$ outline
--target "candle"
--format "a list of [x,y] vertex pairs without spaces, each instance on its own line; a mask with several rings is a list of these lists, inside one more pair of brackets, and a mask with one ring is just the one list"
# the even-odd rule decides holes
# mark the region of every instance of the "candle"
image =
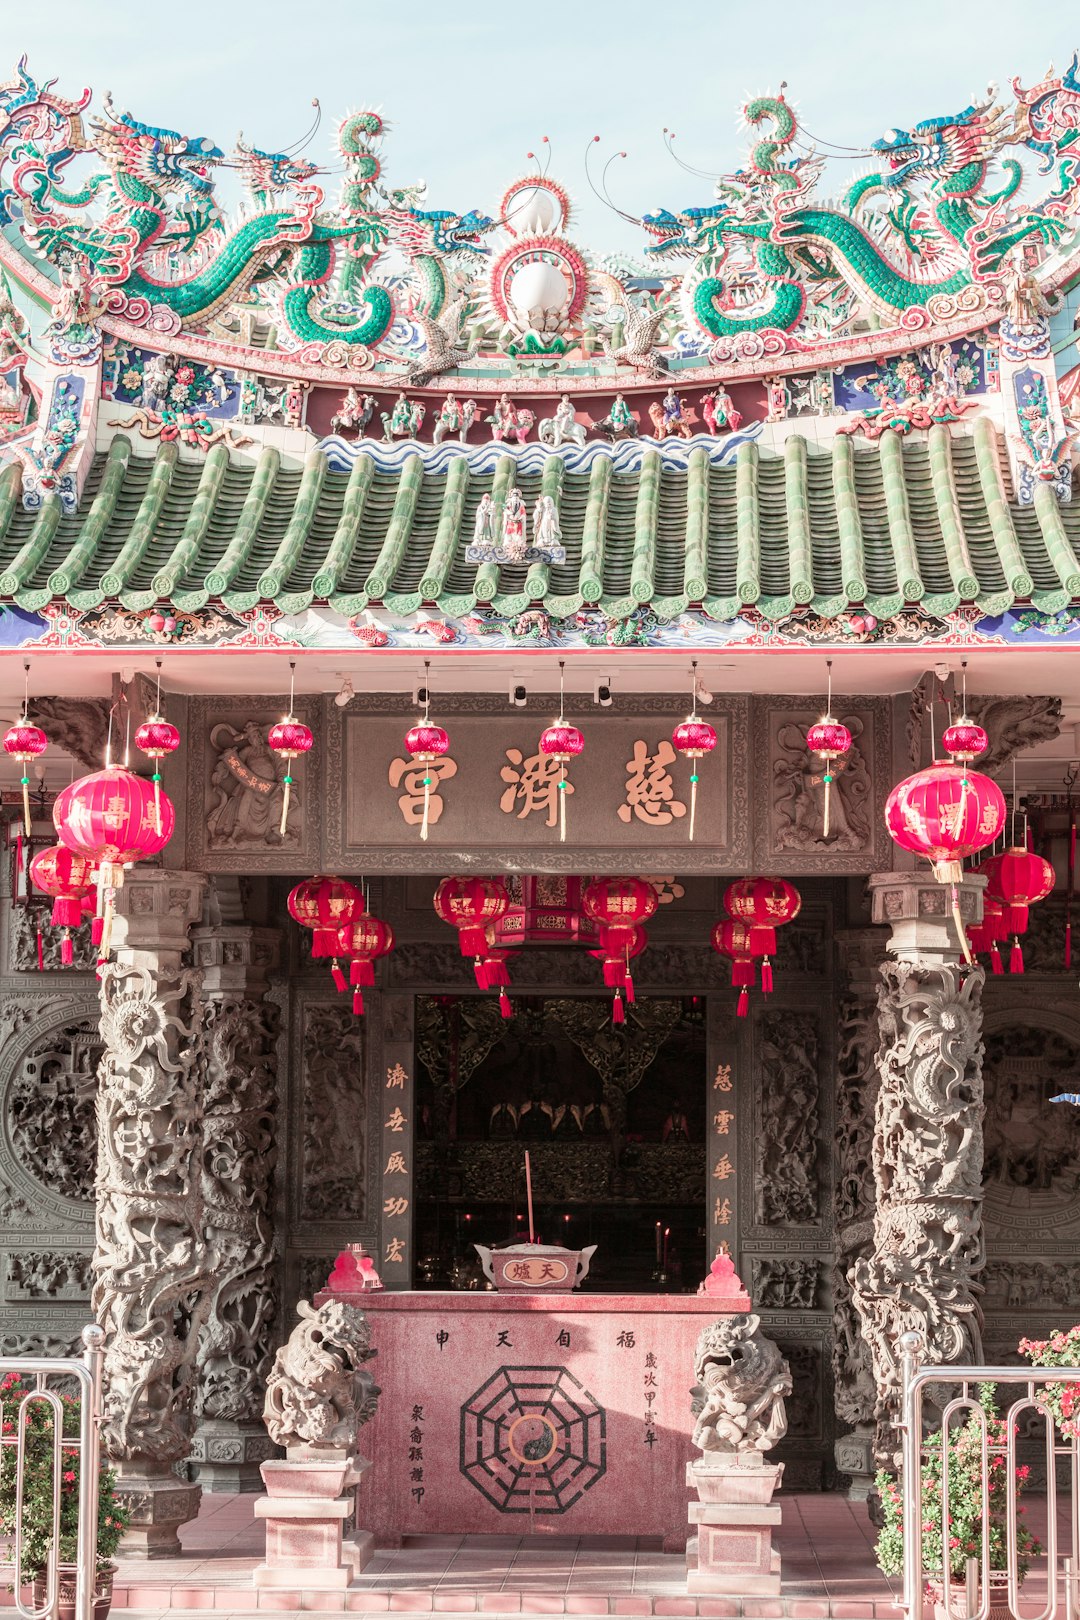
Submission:
[[670,1228],[665,1226],[663,1237],[663,1269],[667,1271],[669,1252]]
[[662,1263],[662,1223],[658,1220],[655,1224],[655,1237],[656,1263],[659,1268]]
[[535,1230],[533,1206],[531,1170],[530,1154],[527,1150],[524,1155],[528,1217],[529,1239],[530,1244],[537,1242]]

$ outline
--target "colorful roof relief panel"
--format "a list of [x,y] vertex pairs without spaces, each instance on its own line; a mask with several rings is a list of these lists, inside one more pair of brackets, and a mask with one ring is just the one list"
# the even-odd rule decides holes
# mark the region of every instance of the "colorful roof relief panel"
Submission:
[[[100,321],[158,343],[185,337],[350,377],[383,370],[416,387],[453,372],[501,375],[538,365],[581,376],[597,365],[653,379],[670,371],[745,363],[763,370],[794,355],[836,364],[880,350],[988,325],[1004,311],[1014,278],[1034,273],[1046,289],[1068,282],[1080,191],[1080,78],[1075,57],[1065,72],[903,128],[890,128],[861,152],[870,169],[831,199],[832,177],[784,95],[754,97],[743,110],[753,136],[744,164],[702,194],[643,215],[640,262],[604,259],[575,240],[572,206],[562,186],[546,172],[520,175],[499,199],[431,207],[423,186],[392,180],[384,169],[385,127],[380,115],[365,110],[342,119],[328,164],[239,144],[229,153],[211,137],[160,128],[85,90],[68,97],[32,76],[24,61],[0,91],[0,259],[54,314],[70,346],[72,329]],[[230,213],[216,184],[225,164],[242,178],[247,207]]]
[[1016,500],[1000,436],[987,418],[979,418],[970,436],[953,437],[944,425],[915,440],[887,431],[871,446],[856,449],[850,437],[838,436],[831,451],[817,451],[797,434],[775,455],[744,439],[725,463],[697,445],[678,463],[645,446],[624,463],[598,448],[583,465],[540,450],[520,461],[508,453],[461,453],[435,467],[409,447],[356,448],[350,464],[314,449],[300,468],[286,465],[275,448],[243,460],[218,443],[199,462],[182,458],[174,441],[160,444],[154,457],[136,456],[124,434],[94,458],[80,508],[69,516],[56,499],[25,511],[17,464],[0,472],[0,596],[19,609],[40,612],[57,602],[85,615],[113,603],[130,612],[190,613],[212,603],[238,614],[271,603],[278,614],[298,615],[316,603],[349,617],[375,607],[406,616],[427,608],[447,616],[543,614],[561,620],[594,608],[611,621],[628,621],[643,610],[668,623],[697,608],[711,621],[731,621],[748,609],[773,622],[803,607],[827,618],[851,609],[880,620],[915,607],[938,616],[971,605],[981,615],[1001,615],[1020,602],[1052,615],[1080,599],[1080,506],[1057,501],[1051,484],[1041,484],[1028,506]]

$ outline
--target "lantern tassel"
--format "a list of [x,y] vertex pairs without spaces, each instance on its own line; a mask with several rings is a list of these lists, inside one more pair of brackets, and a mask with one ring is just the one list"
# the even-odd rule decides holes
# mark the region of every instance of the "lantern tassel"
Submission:
[[[153,778],[155,814],[155,825],[158,836],[162,836],[161,802],[160,797],[160,785],[161,779],[160,772],[155,771]],[[287,800],[285,813],[287,817]]]
[[65,929],[62,936],[61,947],[61,961],[63,966],[69,966],[73,965],[74,957],[73,942],[69,931]]
[[1011,974],[1023,974],[1025,970],[1024,960],[1019,936],[1014,936],[1014,942],[1010,953],[1009,970]]
[[633,979],[627,963],[627,970],[624,976],[624,988],[626,1000],[628,1004],[635,1004],[635,993]]
[[487,966],[485,960],[478,955],[474,962],[474,975],[479,989],[484,990],[491,988]]
[[1066,922],[1065,934],[1064,957],[1064,966],[1067,971],[1071,965],[1072,945],[1072,930],[1071,919]]
[[102,939],[104,920],[103,916],[99,913],[94,915],[91,922],[91,944],[96,947],[100,947]]
[[621,993],[617,990],[613,1001],[612,1020],[613,1024],[617,1025],[621,1025],[625,1024],[625,1012]]
[[737,1017],[744,1018],[748,1016],[749,998],[748,989],[744,987],[740,992],[737,1003],[736,1014]]
[[420,837],[422,841],[428,841],[429,831],[430,790],[431,786],[430,775],[426,773],[423,781],[424,792],[423,807]]
[[997,942],[992,940],[990,950],[991,967],[993,975],[1001,975],[1004,971],[1001,957]]
[[115,890],[111,887],[107,887],[104,891],[102,906],[101,929],[101,936],[99,946],[99,960],[103,961],[108,959],[111,948],[112,923],[115,912]]
[[950,898],[952,915],[955,923],[964,959],[968,965],[975,965],[961,914],[958,887],[954,881],[950,886]]
[[39,927],[36,932],[36,942],[37,964],[39,971],[44,971],[43,937],[41,928]]
[[761,972],[761,988],[763,992],[767,994],[773,992],[773,971],[771,963],[767,957],[762,963]]
[[831,772],[826,770],[823,777],[824,789],[823,830],[822,836],[824,840],[828,839],[830,832],[830,791],[833,778]]
[[291,774],[287,773],[283,779],[283,789],[282,812],[279,832],[282,839],[286,837],[287,822],[290,804],[290,793],[292,782]]
[[346,988],[346,978],[336,958],[331,965],[331,975],[336,988],[339,993],[344,992]]
[[560,830],[560,842],[566,842],[566,767],[564,762],[560,767],[560,775],[558,787]]
[[358,986],[353,989],[352,1004],[352,1010],[354,1015],[359,1016],[364,1016],[364,1005],[362,989]]
[[689,841],[693,843],[695,834],[696,810],[698,775],[696,769],[691,775],[691,795],[689,825]]
[[24,844],[22,830],[17,833],[16,842],[15,870],[16,882],[16,887],[22,878],[24,870]]
[[501,1017],[508,1020],[513,1017],[513,1011],[510,999],[505,988],[500,988],[499,999],[498,997]]

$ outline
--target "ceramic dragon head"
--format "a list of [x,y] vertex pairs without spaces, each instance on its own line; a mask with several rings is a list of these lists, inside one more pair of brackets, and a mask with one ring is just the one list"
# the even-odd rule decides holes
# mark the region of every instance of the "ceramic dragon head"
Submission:
[[311,179],[318,171],[317,165],[305,160],[282,153],[269,153],[247,145],[240,136],[237,140],[234,156],[234,161],[248,190],[257,196],[281,192],[292,186],[302,184]]
[[892,128],[872,144],[872,150],[885,158],[892,172],[882,177],[889,189],[902,189],[918,179],[945,179],[973,164],[984,165],[1004,143],[1007,137],[1007,121],[1004,109],[994,104],[997,86],[990,85],[985,102],[972,104],[956,115],[925,120],[908,130]]
[[158,194],[180,187],[208,197],[213,192],[212,168],[224,160],[224,152],[207,137],[185,136],[178,132],[142,123],[126,112],[116,110],[107,92],[103,101],[106,116],[93,119],[97,148],[106,164],[117,176],[126,175]]

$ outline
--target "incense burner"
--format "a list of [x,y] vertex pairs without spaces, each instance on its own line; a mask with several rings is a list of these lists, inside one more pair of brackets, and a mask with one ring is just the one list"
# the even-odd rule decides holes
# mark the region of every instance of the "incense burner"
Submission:
[[474,1245],[481,1259],[485,1274],[498,1291],[519,1292],[570,1292],[586,1277],[596,1244],[575,1251],[559,1246],[525,1242],[494,1250],[479,1244]]

